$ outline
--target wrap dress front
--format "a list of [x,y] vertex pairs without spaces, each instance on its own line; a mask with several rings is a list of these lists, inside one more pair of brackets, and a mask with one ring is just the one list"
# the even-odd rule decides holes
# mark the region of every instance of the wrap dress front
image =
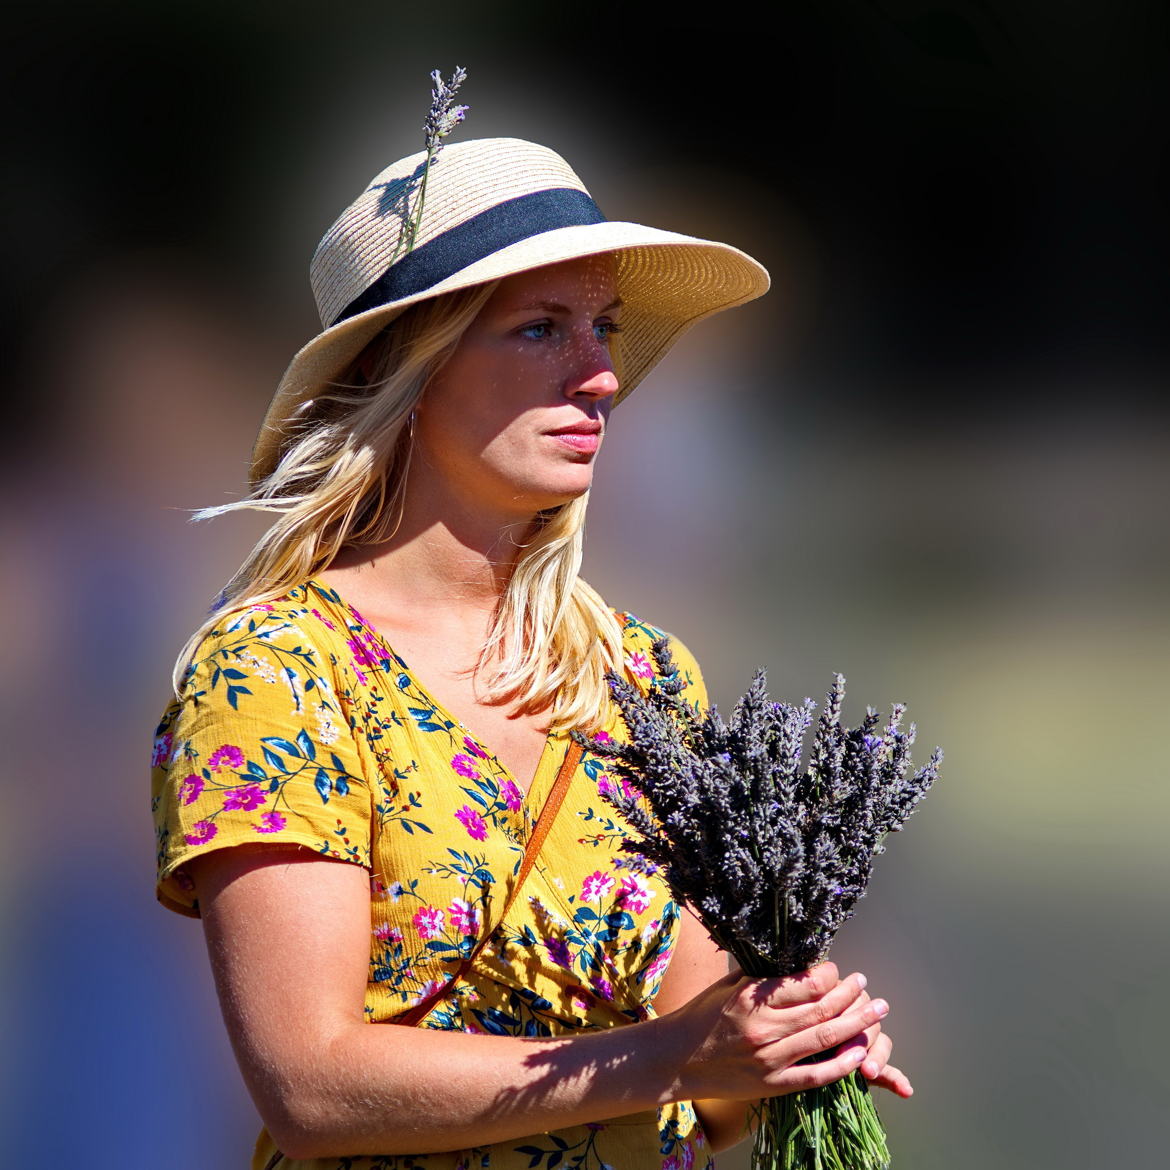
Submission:
[[[290,843],[370,871],[370,951],[364,1010],[370,1025],[387,1024],[424,999],[450,977],[484,932],[490,936],[471,969],[417,1026],[521,1037],[547,1037],[626,1025],[654,1015],[653,1000],[676,939],[679,912],[660,876],[619,849],[630,828],[604,797],[616,783],[598,757],[585,752],[533,869],[500,923],[528,839],[570,743],[565,732],[551,734],[527,795],[490,750],[438,704],[400,658],[334,590],[313,579],[272,604],[224,613],[195,654],[180,697],[167,708],[155,734],[152,789],[158,851],[158,898],[172,910],[197,917],[200,908],[183,866],[200,853],[244,843]],[[282,1158],[264,1131],[252,1156],[255,1170],[274,1164],[281,1170],[555,1170],[705,1170],[710,1152],[691,1106],[685,1101],[642,1113],[451,1152],[294,1160]],[[656,682],[650,645],[662,631],[620,613],[627,675],[645,689]],[[694,659],[677,640],[672,647],[690,702],[706,702]],[[624,735],[620,714],[612,709],[603,735]]]

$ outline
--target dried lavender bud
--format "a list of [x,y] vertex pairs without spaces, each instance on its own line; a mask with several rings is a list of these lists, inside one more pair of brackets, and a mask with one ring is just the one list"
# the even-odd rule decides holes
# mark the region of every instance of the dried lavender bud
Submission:
[[614,788],[604,796],[624,814],[637,835],[623,846],[646,865],[660,865],[675,899],[690,904],[714,939],[752,975],[784,974],[803,969],[823,957],[865,890],[885,835],[897,830],[937,777],[940,751],[915,775],[907,777],[915,729],[899,730],[905,707],[896,703],[885,727],[872,707],[855,729],[841,726],[845,678],[835,675],[802,769],[803,742],[813,724],[815,704],[807,698],[800,707],[770,701],[761,670],[725,722],[713,706],[703,713],[681,699],[683,686],[665,639],[652,647],[658,676],[645,694],[626,679],[610,677],[611,694],[625,721],[629,742],[579,740],[608,762],[608,770],[640,792],[638,797]]
[[436,69],[430,75],[432,83],[432,102],[423,126],[429,166],[442,147],[442,142],[464,119],[469,109],[466,105],[453,105],[454,95],[466,79],[466,70],[457,66],[449,82],[444,82],[440,71]]

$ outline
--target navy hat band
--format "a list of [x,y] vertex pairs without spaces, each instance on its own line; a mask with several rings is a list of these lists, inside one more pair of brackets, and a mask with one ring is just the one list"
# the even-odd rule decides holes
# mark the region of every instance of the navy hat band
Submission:
[[534,236],[565,227],[590,225],[606,222],[605,216],[587,194],[577,189],[565,188],[539,191],[504,201],[443,232],[401,257],[372,285],[345,307],[329,325],[334,325],[371,309],[423,293],[471,265],[504,248]]

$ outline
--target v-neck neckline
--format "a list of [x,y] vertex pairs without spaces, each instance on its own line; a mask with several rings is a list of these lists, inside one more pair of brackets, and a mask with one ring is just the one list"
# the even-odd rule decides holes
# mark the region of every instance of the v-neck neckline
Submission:
[[552,729],[548,731],[535,771],[526,789],[522,788],[513,772],[486,743],[447,708],[422,681],[412,667],[398,654],[385,636],[345,599],[337,588],[314,576],[306,584],[335,602],[359,628],[375,640],[390,661],[409,677],[414,686],[438,714],[461,732],[522,794],[521,810],[528,814],[528,819],[534,820],[542,809],[552,784],[571,743],[566,732]]

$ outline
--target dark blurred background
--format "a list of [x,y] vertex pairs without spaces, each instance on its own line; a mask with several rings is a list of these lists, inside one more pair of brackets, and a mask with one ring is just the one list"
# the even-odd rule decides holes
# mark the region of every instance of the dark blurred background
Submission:
[[4,364],[5,669],[1,672],[6,822],[0,868],[7,933],[5,1052],[0,1088],[5,1164],[192,1169],[243,1166],[257,1124],[221,1032],[198,927],[154,905],[146,755],[175,653],[260,530],[259,518],[190,525],[189,510],[240,495],[252,437],[287,357],[317,329],[305,272],[316,239],[377,169],[419,147],[431,68],[468,67],[466,136],[526,136],[564,152],[608,214],[729,241],[763,259],[776,278],[769,298],[697,328],[615,416],[591,510],[586,573],[610,600],[678,633],[704,661],[714,699],[728,706],[764,664],[777,697],[821,696],[834,669],[847,675],[852,711],[904,699],[922,729],[921,750],[947,748],[943,781],[887,856],[835,955],[894,1001],[889,1026],[918,1095],[883,1106],[897,1167],[1023,1170],[1162,1164],[1166,1089],[1167,767],[1160,753],[1170,700],[1167,532],[1165,81],[1168,9],[1147,2],[832,0],[818,5],[710,6],[691,18],[635,5],[283,3],[40,3],[5,5]]

